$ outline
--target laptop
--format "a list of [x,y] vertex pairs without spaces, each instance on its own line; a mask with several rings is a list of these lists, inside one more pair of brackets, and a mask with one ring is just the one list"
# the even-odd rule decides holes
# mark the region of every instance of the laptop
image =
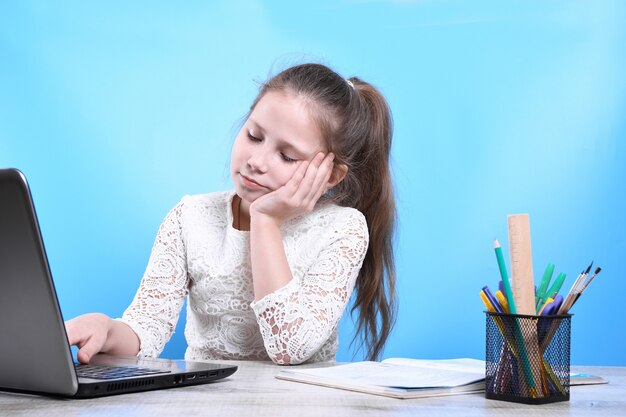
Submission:
[[115,357],[103,354],[95,355],[87,366],[75,363],[68,340],[28,184],[24,175],[18,169],[0,169],[0,390],[79,398],[88,398],[150,390],[205,384],[230,376],[238,369],[234,365],[136,357]]

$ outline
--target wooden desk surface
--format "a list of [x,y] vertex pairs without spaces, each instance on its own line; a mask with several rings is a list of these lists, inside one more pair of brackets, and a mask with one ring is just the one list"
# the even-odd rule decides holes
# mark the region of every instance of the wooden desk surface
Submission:
[[274,379],[279,368],[271,363],[248,362],[234,362],[240,369],[232,376],[219,382],[207,385],[114,396],[89,400],[68,400],[0,392],[0,416],[93,416],[121,417],[135,415],[151,417],[180,415],[185,416],[215,415],[220,417],[239,416],[290,416],[329,416],[333,417],[400,416],[525,416],[626,416],[626,367],[572,367],[573,371],[592,373],[605,377],[611,383],[603,385],[571,387],[570,401],[544,405],[528,405],[488,400],[481,394],[402,400]]

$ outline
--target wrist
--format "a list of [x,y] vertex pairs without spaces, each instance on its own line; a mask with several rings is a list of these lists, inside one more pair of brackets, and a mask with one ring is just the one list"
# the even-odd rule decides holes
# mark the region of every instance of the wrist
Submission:
[[277,218],[273,216],[259,212],[255,212],[251,211],[250,214],[250,230],[261,228],[277,228],[281,225],[281,221]]

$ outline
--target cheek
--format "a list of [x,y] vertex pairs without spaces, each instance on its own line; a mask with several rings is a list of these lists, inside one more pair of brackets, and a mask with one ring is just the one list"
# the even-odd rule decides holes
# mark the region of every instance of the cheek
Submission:
[[289,164],[279,163],[275,170],[276,174],[276,181],[282,186],[286,184],[291,178],[295,172],[297,168],[298,164]]
[[242,141],[241,138],[237,137],[233,145],[231,153],[231,166],[235,164],[236,163],[241,162],[242,158],[244,158],[245,154],[245,142]]

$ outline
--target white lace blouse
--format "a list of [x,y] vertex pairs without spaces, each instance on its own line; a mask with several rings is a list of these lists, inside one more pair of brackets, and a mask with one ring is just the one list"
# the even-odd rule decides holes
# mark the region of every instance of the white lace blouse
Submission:
[[185,296],[189,296],[185,334],[188,345],[185,358],[191,360],[242,359],[271,360],[279,364],[295,364],[303,362],[333,360],[337,350],[337,325],[350,297],[368,246],[368,231],[364,216],[357,210],[320,201],[312,212],[288,221],[281,226],[285,250],[293,278],[287,285],[255,302],[251,269],[249,232],[233,229],[231,204],[234,190],[184,197],[168,214],[160,227],[143,279],[132,303],[120,319],[134,330],[140,341],[140,355],[157,357],[173,333]]

